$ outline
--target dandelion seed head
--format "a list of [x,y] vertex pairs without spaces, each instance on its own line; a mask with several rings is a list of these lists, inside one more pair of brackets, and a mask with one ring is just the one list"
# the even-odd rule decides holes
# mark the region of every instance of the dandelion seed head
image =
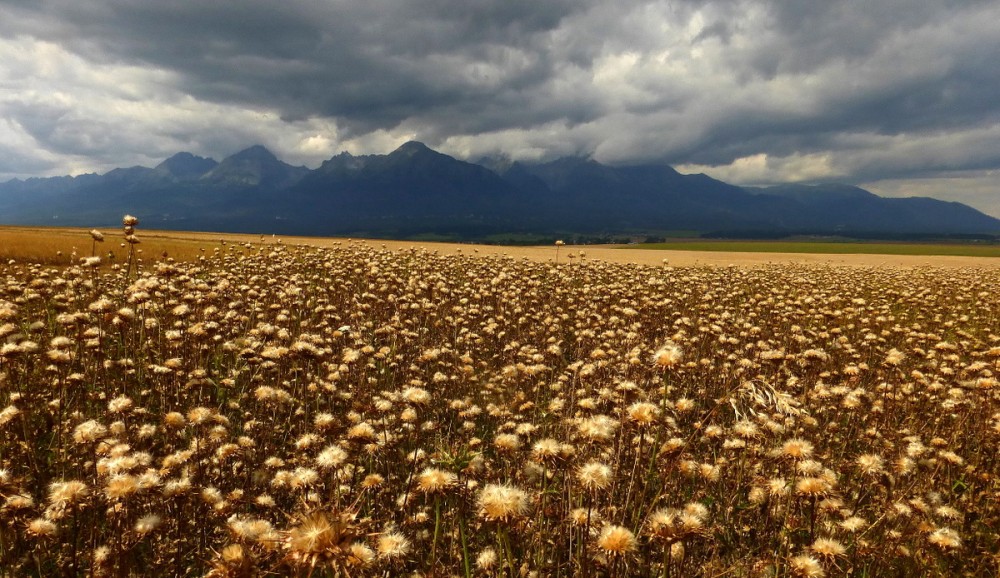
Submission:
[[867,522],[865,519],[858,516],[851,516],[840,522],[839,526],[848,532],[857,532],[867,526]]
[[134,527],[135,531],[140,534],[147,534],[159,527],[162,522],[162,518],[158,515],[154,514],[148,514],[138,519]]
[[660,413],[660,408],[654,404],[646,402],[636,402],[630,406],[627,410],[628,419],[636,424],[640,426],[648,426],[653,424],[658,420]]
[[73,438],[76,443],[82,444],[94,442],[104,437],[107,433],[107,428],[95,420],[88,420],[75,427],[73,434]]
[[79,503],[86,498],[89,493],[89,489],[86,483],[78,480],[68,480],[70,481],[54,482],[50,483],[49,488],[48,500],[51,505],[73,505]]
[[671,344],[666,344],[653,354],[653,362],[657,367],[665,369],[678,365],[681,361],[683,357],[683,352],[677,345]]
[[557,440],[550,438],[545,438],[537,441],[532,447],[532,458],[540,462],[549,462],[558,459],[562,453],[562,444]]
[[314,418],[314,426],[320,430],[325,430],[334,426],[336,422],[336,418],[331,413],[323,412],[317,414]]
[[606,464],[598,462],[589,462],[578,469],[577,476],[577,480],[582,487],[589,491],[596,491],[605,489],[610,485],[613,476],[611,468]]
[[411,547],[411,542],[407,537],[397,531],[389,531],[379,535],[377,542],[377,552],[379,558],[388,559],[399,559],[404,558],[410,553]]
[[368,422],[360,422],[349,429],[347,433],[347,438],[355,440],[374,440],[377,436],[375,429]]
[[813,553],[822,558],[827,559],[832,559],[846,554],[846,548],[839,542],[830,538],[817,538],[809,548]]
[[637,546],[637,541],[635,535],[629,530],[621,526],[613,525],[608,525],[603,528],[596,541],[597,547],[610,556],[624,556],[636,550]]
[[476,567],[482,571],[488,572],[496,567],[499,559],[495,550],[491,547],[487,547],[478,554],[476,560]]
[[349,546],[347,561],[347,565],[358,567],[364,567],[373,563],[376,558],[376,552],[366,544],[362,542],[355,542]]
[[417,489],[423,493],[434,493],[445,492],[457,482],[457,475],[448,471],[435,468],[425,468],[416,478]]
[[618,422],[609,416],[603,415],[599,415],[584,419],[578,423],[577,429],[580,436],[592,442],[602,442],[610,440],[613,436],[618,426]]
[[963,518],[963,514],[958,510],[952,507],[943,505],[936,508],[934,512],[936,515],[947,520],[955,521],[959,521]]
[[53,522],[44,518],[37,518],[30,521],[27,526],[27,530],[30,535],[41,538],[50,537],[54,536],[58,530],[58,526]]
[[936,528],[928,536],[928,541],[935,546],[943,550],[952,550],[962,548],[962,541],[960,535],[955,531],[949,528]]
[[339,446],[335,445],[329,445],[317,454],[315,461],[317,465],[322,469],[330,469],[338,467],[344,463],[348,456],[347,452]]
[[796,483],[795,490],[797,495],[814,496],[820,496],[828,494],[831,489],[830,483],[825,479],[818,477],[807,477],[799,479]]
[[864,454],[856,458],[856,462],[860,471],[866,475],[873,476],[878,475],[884,472],[884,461],[881,456],[874,454]]
[[511,485],[499,484],[487,484],[480,491],[477,498],[477,503],[480,515],[488,521],[509,521],[526,515],[530,508],[529,496],[525,491]]
[[783,443],[780,449],[780,454],[786,457],[799,460],[807,459],[813,455],[813,446],[810,442],[800,439],[790,439]]
[[681,511],[673,508],[660,508],[651,514],[647,519],[646,525],[649,533],[662,538],[672,539],[680,533],[679,523],[680,521]]
[[377,488],[382,486],[385,481],[384,477],[379,474],[368,474],[361,482],[361,487],[367,489]]
[[520,448],[521,444],[520,438],[515,434],[498,434],[494,439],[494,445],[498,450],[506,452],[512,452],[517,450]]
[[135,476],[128,474],[117,474],[109,479],[104,489],[104,493],[110,500],[120,500],[128,497],[140,490],[138,480]]
[[825,577],[826,573],[819,561],[812,557],[806,554],[795,556],[788,561],[790,566],[795,575],[804,578],[820,578]]

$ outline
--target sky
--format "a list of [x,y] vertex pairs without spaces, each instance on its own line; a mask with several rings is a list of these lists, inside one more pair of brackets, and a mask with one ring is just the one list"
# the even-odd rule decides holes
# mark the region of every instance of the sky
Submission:
[[702,173],[738,185],[837,182],[855,184],[885,196],[927,196],[964,202],[1000,218],[1000,2],[965,0],[542,0],[0,0],[0,180],[106,171],[123,166],[154,166],[179,150],[220,159],[254,144],[264,144],[284,161],[313,168],[337,153],[383,154],[412,139],[466,161],[496,154],[533,162],[580,154],[607,164],[667,163],[685,173]]

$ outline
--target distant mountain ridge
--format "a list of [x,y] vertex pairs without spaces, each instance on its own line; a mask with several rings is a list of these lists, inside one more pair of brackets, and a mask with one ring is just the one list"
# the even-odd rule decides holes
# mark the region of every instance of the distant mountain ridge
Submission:
[[173,178],[179,181],[192,181],[199,178],[215,168],[218,164],[215,160],[194,155],[187,152],[180,152],[165,160],[153,169],[167,178]]
[[607,166],[587,158],[571,157],[533,164],[498,158],[469,163],[433,150],[418,142],[408,142],[389,154],[355,156],[345,152],[332,157],[313,170],[284,163],[262,145],[253,146],[219,161],[181,151],[153,168],[135,167],[116,169],[105,174],[16,180],[0,183],[0,223],[30,225],[107,226],[116,224],[123,213],[135,214],[149,227],[288,234],[406,237],[431,234],[473,239],[504,233],[616,235],[645,234],[678,230],[703,232],[738,231],[884,235],[913,234],[1000,234],[1000,221],[963,204],[927,198],[884,198],[848,185],[786,185],[764,188],[737,187],[700,174],[687,176],[666,165]]
[[311,171],[304,166],[296,167],[280,161],[272,152],[260,145],[255,145],[226,158],[201,176],[200,180],[220,186],[229,187],[264,187],[276,189],[283,189],[293,185]]

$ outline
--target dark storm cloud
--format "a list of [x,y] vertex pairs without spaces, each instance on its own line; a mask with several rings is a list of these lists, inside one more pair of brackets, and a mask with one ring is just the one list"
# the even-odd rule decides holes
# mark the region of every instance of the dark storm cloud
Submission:
[[440,2],[299,2],[245,1],[219,2],[148,2],[144,1],[92,2],[44,2],[20,7],[6,23],[16,31],[55,41],[94,61],[113,61],[158,67],[179,73],[178,88],[207,100],[277,108],[285,118],[293,119],[319,115],[336,117],[360,131],[389,128],[410,117],[477,99],[484,101],[493,96],[496,84],[503,83],[504,90],[517,90],[527,84],[543,82],[551,75],[551,65],[536,47],[536,36],[558,25],[568,6],[585,6],[581,3],[497,1],[468,3]]
[[226,0],[209,2],[125,0],[9,0],[0,7],[0,110],[2,143],[36,147],[35,167],[63,158],[75,168],[91,159],[98,167],[156,160],[183,148],[219,157],[254,142],[264,142],[291,161],[315,164],[345,147],[355,152],[379,152],[412,137],[462,157],[498,152],[540,158],[586,153],[608,162],[662,161],[691,167],[740,182],[844,180],[854,182],[933,176],[935,171],[970,171],[989,176],[1000,164],[1000,50],[1000,7],[990,1],[832,0],[817,2],[746,0],[687,1],[527,0],[369,0]]

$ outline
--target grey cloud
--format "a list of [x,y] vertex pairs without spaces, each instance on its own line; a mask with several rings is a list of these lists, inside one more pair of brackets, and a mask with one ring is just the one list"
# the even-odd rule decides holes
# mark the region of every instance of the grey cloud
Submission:
[[[470,99],[487,101],[498,81],[514,87],[546,81],[552,65],[532,47],[534,35],[556,26],[570,7],[584,5],[576,2],[495,1],[464,3],[434,1],[354,3],[297,2],[214,2],[210,3],[122,1],[116,2],[42,2],[33,8],[26,7],[5,21],[31,22],[29,33],[55,39],[94,60],[120,59],[177,71],[182,89],[207,100],[276,107],[290,120],[319,115],[338,117],[358,131],[388,128],[425,110],[441,109]],[[507,58],[511,51],[526,55],[524,66],[511,66]],[[478,77],[475,70],[496,75],[496,79]]]
[[[654,161],[724,167],[762,153],[775,161],[820,155],[830,159],[830,178],[863,179],[924,177],[936,170],[995,169],[997,158],[981,149],[995,142],[981,131],[1000,123],[1000,33],[996,29],[1000,8],[990,1],[940,0],[915,3],[908,0],[799,2],[791,0],[551,0],[414,0],[410,1],[228,0],[209,2],[122,0],[17,0],[0,5],[0,37],[46,40],[80,57],[86,66],[142,67],[165,76],[135,79],[136,95],[116,94],[118,100],[149,99],[150,107],[167,107],[161,118],[120,120],[94,103],[116,90],[72,71],[47,83],[63,91],[85,86],[75,101],[63,105],[25,100],[0,104],[0,115],[16,119],[50,155],[87,155],[103,165],[115,156],[152,157],[184,145],[201,154],[225,155],[257,139],[286,146],[331,125],[331,146],[366,146],[412,136],[455,151],[496,152],[519,150],[543,157],[581,151],[612,162]],[[18,81],[31,86],[30,72],[21,71]],[[933,146],[946,144],[950,150],[934,157]]]

